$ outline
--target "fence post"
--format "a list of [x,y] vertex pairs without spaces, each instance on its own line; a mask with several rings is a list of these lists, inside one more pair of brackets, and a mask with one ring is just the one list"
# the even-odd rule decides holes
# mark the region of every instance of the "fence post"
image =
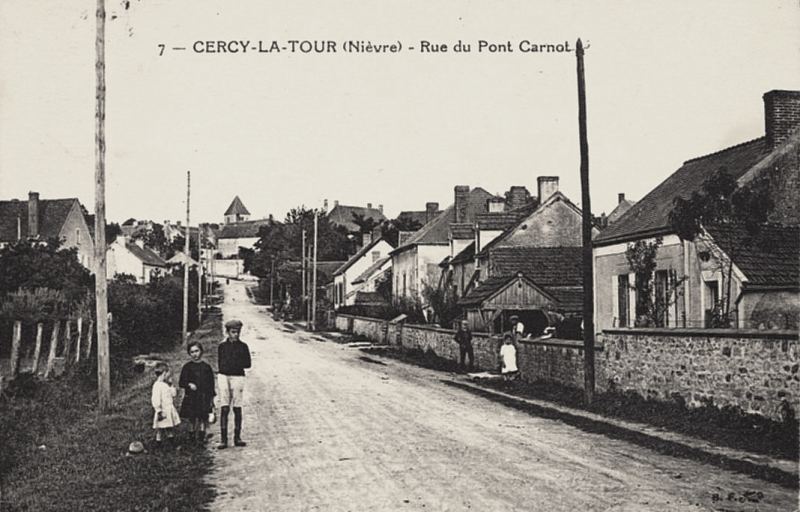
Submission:
[[10,358],[10,379],[13,380],[18,375],[19,359],[19,351],[21,339],[21,334],[22,322],[18,320],[14,322],[12,344]]
[[85,356],[88,360],[91,356],[92,342],[93,344],[94,322],[90,317],[87,332],[87,339],[85,352]]
[[48,358],[44,376],[45,379],[49,377],[53,370],[56,356],[56,352],[58,341],[60,326],[60,320],[54,320],[54,323],[51,338]]
[[32,365],[32,373],[34,376],[38,374],[39,360],[41,354],[41,350],[43,331],[43,323],[39,322],[37,325],[36,338],[35,347]]
[[83,330],[82,327],[83,321],[83,317],[78,317],[77,322],[77,337],[75,351],[75,363],[79,363],[81,356],[81,342]]
[[64,348],[62,354],[63,359],[64,357],[65,367],[66,367],[69,361],[69,358],[71,346],[71,319],[67,318],[66,320],[64,342]]

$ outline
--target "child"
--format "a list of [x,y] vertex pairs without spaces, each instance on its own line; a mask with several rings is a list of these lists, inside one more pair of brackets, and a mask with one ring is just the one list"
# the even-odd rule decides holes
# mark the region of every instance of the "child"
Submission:
[[162,445],[163,438],[165,434],[171,439],[173,437],[172,428],[180,424],[180,419],[174,405],[173,401],[176,394],[176,390],[171,384],[171,376],[169,367],[165,362],[160,362],[155,365],[154,371],[157,376],[155,383],[153,384],[151,397],[152,405],[155,411],[153,423],[153,427],[156,431],[156,442],[158,446]]
[[513,343],[513,339],[510,334],[506,334],[504,338],[504,343],[500,350],[501,368],[501,372],[503,375],[505,381],[509,381],[515,378],[518,370],[516,360],[516,349]]
[[201,445],[205,443],[208,424],[208,415],[213,411],[213,399],[215,395],[214,372],[208,364],[201,360],[203,355],[203,346],[197,342],[190,342],[186,348],[191,360],[182,367],[179,379],[179,387],[184,389],[185,393],[180,410],[180,417],[191,421],[192,427],[196,442]]

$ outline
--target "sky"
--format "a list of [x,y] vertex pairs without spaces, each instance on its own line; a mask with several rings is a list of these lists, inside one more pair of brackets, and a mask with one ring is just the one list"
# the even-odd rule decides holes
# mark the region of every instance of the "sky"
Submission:
[[[271,0],[132,0],[127,11],[120,0],[107,0],[107,219],[120,222],[126,219],[185,220],[186,173],[191,170],[191,222],[220,222],[234,195],[239,195],[254,218],[283,215],[295,205],[322,206],[325,199],[353,205],[380,204],[391,217],[403,210],[423,210],[426,202],[453,203],[453,186],[466,185],[500,193],[521,184],[536,194],[536,176],[558,175],[562,192],[580,205],[580,185],[575,52],[537,53],[519,51],[524,41],[573,45],[580,36],[586,45],[586,77],[592,211],[611,212],[620,193],[638,201],[686,160],[764,135],[763,94],[771,89],[800,89],[800,4],[796,1],[503,1],[445,0],[441,2],[348,0],[278,2]],[[28,191],[38,191],[42,198],[78,197],[90,211],[94,206],[95,0],[3,0],[0,4],[0,199],[26,198]],[[290,40],[335,41],[336,53],[259,53],[251,50],[274,41],[287,48]],[[403,44],[401,52],[390,54],[344,53],[342,43],[351,40]],[[196,42],[250,40],[247,53],[201,53],[193,51]],[[478,52],[478,40],[510,44],[513,52]],[[448,52],[421,52],[422,41],[448,45]],[[452,51],[458,40],[471,45],[471,53]]]

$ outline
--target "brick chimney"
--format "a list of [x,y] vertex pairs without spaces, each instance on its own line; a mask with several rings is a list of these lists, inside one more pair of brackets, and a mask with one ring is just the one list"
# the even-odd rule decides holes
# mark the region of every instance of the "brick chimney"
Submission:
[[439,210],[439,202],[426,202],[426,223],[433,219],[436,215]]
[[530,195],[526,187],[522,186],[512,186],[509,191],[507,195],[507,200],[509,209],[515,209],[523,206],[527,203],[529,195]]
[[622,203],[625,199],[625,194],[623,193],[619,193],[618,196],[618,204]]
[[470,186],[459,185],[454,187],[454,198],[455,220],[456,223],[462,223],[467,221],[467,201],[470,189]]
[[765,130],[767,143],[770,148],[774,148],[787,139],[790,134],[800,126],[800,91],[777,90],[773,90],[764,94],[763,97],[765,112]]
[[325,211],[327,211],[328,207],[328,199],[324,199],[324,204],[323,206]]
[[372,203],[367,203],[367,209],[372,209]]
[[39,215],[39,192],[29,192],[28,207],[28,238],[37,238],[39,235],[40,222]]
[[537,178],[538,192],[538,196],[540,204],[542,203],[553,194],[558,191],[559,183],[559,176],[541,176]]
[[383,205],[381,204],[379,204],[378,207],[379,212],[382,214],[383,214]]

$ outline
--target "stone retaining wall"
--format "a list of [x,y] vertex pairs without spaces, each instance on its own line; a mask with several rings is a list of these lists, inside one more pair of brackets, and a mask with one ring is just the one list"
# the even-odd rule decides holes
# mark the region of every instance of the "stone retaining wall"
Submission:
[[[529,382],[538,381],[554,382],[579,388],[583,388],[584,378],[584,357],[583,342],[579,340],[546,339],[533,341],[521,340],[517,345],[517,361],[521,378]],[[595,366],[596,382],[603,379],[601,361],[603,347],[598,343],[595,348]]]

